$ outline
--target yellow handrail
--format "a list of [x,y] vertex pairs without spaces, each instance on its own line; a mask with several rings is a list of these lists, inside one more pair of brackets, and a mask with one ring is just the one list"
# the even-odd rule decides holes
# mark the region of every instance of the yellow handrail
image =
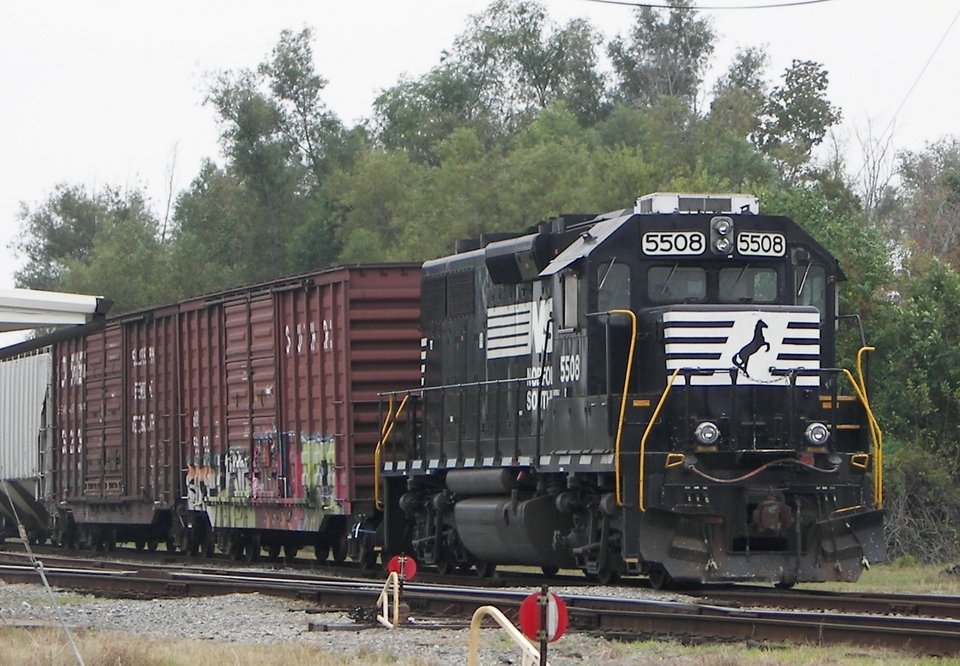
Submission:
[[638,500],[638,507],[641,512],[645,511],[644,492],[645,456],[645,449],[647,440],[678,374],[680,373],[681,368],[676,368],[671,376],[649,421],[640,442],[639,457]]
[[865,396],[868,394],[863,371],[863,357],[866,353],[875,351],[875,348],[871,346],[864,346],[859,349],[857,353],[857,371],[860,384],[861,387]]
[[472,617],[470,625],[467,666],[475,666],[478,662],[478,654],[481,623],[484,617],[489,617],[495,620],[521,650],[521,666],[535,666],[542,663],[540,650],[530,641],[523,634],[497,607],[487,605],[477,608]]
[[851,384],[866,412],[873,442],[874,472],[874,503],[877,508],[883,507],[883,455],[882,432],[870,406],[866,393],[848,369],[843,369],[843,373]]
[[395,413],[393,413],[391,418],[393,395],[390,396],[390,406],[387,419],[381,429],[381,437],[377,444],[375,451],[374,465],[375,485],[374,483],[375,504],[376,508],[382,509],[382,499],[380,495],[381,479],[381,454],[382,447],[388,440],[392,432],[396,422],[407,403],[410,395],[406,394],[402,400]]
[[631,338],[619,414],[614,456],[615,460],[615,475],[616,501],[618,506],[623,506],[622,498],[620,454],[624,419],[631,375],[637,334],[637,316],[632,310],[624,309],[609,310],[608,314],[623,314],[629,316],[631,320]]

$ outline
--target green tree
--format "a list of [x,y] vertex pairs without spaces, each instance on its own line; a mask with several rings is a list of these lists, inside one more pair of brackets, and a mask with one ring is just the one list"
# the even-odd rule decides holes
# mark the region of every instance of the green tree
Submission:
[[74,291],[103,295],[115,301],[114,311],[122,311],[144,306],[164,290],[160,277],[151,270],[164,261],[164,249],[159,242],[157,220],[148,206],[146,196],[139,190],[125,191],[110,186],[90,193],[83,187],[60,184],[47,200],[32,209],[24,204],[20,212],[21,234],[13,249],[27,260],[24,267],[15,274],[16,285],[25,288]]
[[528,0],[497,0],[484,12],[471,18],[468,29],[458,37],[439,65],[419,79],[402,81],[379,96],[374,105],[377,140],[386,148],[406,150],[415,160],[436,163],[436,147],[458,127],[470,127],[485,144],[510,135],[530,122],[541,109],[562,100],[583,124],[595,122],[605,111],[603,100],[604,80],[598,69],[596,47],[600,37],[586,21],[578,19],[561,26],[550,20],[542,4]]
[[759,129],[753,136],[755,144],[774,161],[785,182],[796,183],[809,173],[809,164],[813,148],[821,143],[829,128],[841,120],[840,110],[831,104],[827,96],[828,74],[821,64],[810,61],[793,60],[791,66],[785,71],[782,84],[774,87],[765,103]]
[[679,97],[692,109],[696,108],[697,96],[715,41],[715,34],[707,19],[699,18],[691,0],[679,0],[664,18],[660,11],[646,6],[635,11],[634,22],[627,37],[618,36],[608,45],[608,52],[616,74],[615,98],[630,106],[641,107],[650,106],[663,96]]
[[60,183],[46,201],[31,209],[26,203],[21,203],[18,218],[20,229],[18,240],[9,245],[14,252],[26,258],[26,264],[15,273],[15,282],[19,287],[50,290],[61,288],[68,262],[87,262],[97,233],[110,211],[122,205],[122,197],[119,192],[111,189],[90,193],[83,186]]
[[745,139],[757,133],[760,129],[760,120],[767,101],[767,86],[764,75],[770,59],[763,48],[748,48],[738,50],[724,75],[719,79],[714,87],[709,113],[709,120],[712,125]]
[[954,137],[945,137],[938,141],[927,145],[924,150],[916,152],[904,151],[898,155],[898,172],[900,176],[899,199],[903,211],[895,218],[894,229],[903,245],[912,251],[935,256],[947,261],[955,268],[960,268],[960,140]]
[[330,173],[350,160],[358,142],[356,133],[346,132],[337,118],[327,110],[320,96],[327,82],[314,71],[310,29],[295,33],[285,30],[269,58],[254,71],[222,72],[212,85],[207,100],[217,112],[221,128],[221,138],[228,161],[226,172],[240,187],[235,201],[240,208],[223,212],[227,218],[237,221],[244,255],[240,275],[246,281],[260,280],[291,271],[323,265],[335,258],[339,250],[332,222],[332,204],[325,190]]

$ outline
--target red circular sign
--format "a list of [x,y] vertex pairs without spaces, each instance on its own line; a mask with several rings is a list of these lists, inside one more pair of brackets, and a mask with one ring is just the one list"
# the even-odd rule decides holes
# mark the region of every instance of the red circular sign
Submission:
[[413,580],[417,570],[416,561],[412,557],[404,555],[395,555],[389,561],[387,567],[387,571],[391,573],[397,573],[400,578],[404,580]]
[[[537,592],[528,596],[521,604],[519,617],[521,629],[526,637],[536,641],[545,640],[550,642],[555,641],[562,637],[567,627],[568,615],[565,603],[560,597],[552,593],[547,593],[545,598],[546,610],[546,623],[541,627],[541,621],[543,614],[543,607],[541,603],[542,593]],[[541,637],[541,630],[545,632]]]

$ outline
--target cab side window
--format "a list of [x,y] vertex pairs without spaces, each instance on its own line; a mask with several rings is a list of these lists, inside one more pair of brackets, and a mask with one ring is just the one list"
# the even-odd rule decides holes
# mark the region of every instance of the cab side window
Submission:
[[567,329],[575,328],[579,325],[580,305],[580,301],[579,286],[580,282],[578,274],[572,270],[562,275],[562,291],[563,303],[561,327]]
[[631,309],[631,275],[629,266],[621,262],[611,261],[598,267],[597,275],[598,295],[598,312],[604,312],[619,309]]

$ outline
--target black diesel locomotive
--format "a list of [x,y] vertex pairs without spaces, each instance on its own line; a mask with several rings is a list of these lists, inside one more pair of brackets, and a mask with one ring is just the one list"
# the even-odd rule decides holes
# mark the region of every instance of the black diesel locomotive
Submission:
[[835,258],[788,217],[759,215],[756,199],[748,196],[655,194],[638,199],[636,207],[601,215],[563,216],[523,233],[459,243],[456,254],[425,263],[422,274],[422,387],[385,396],[378,469],[385,553],[407,552],[443,570],[473,567],[488,576],[499,563],[538,566],[548,573],[572,567],[608,583],[622,575],[645,574],[658,587],[674,582],[767,581],[786,586],[799,581],[856,580],[864,567],[886,558],[882,528],[882,442],[869,404],[862,346],[853,372],[837,367],[837,286],[845,278]]

